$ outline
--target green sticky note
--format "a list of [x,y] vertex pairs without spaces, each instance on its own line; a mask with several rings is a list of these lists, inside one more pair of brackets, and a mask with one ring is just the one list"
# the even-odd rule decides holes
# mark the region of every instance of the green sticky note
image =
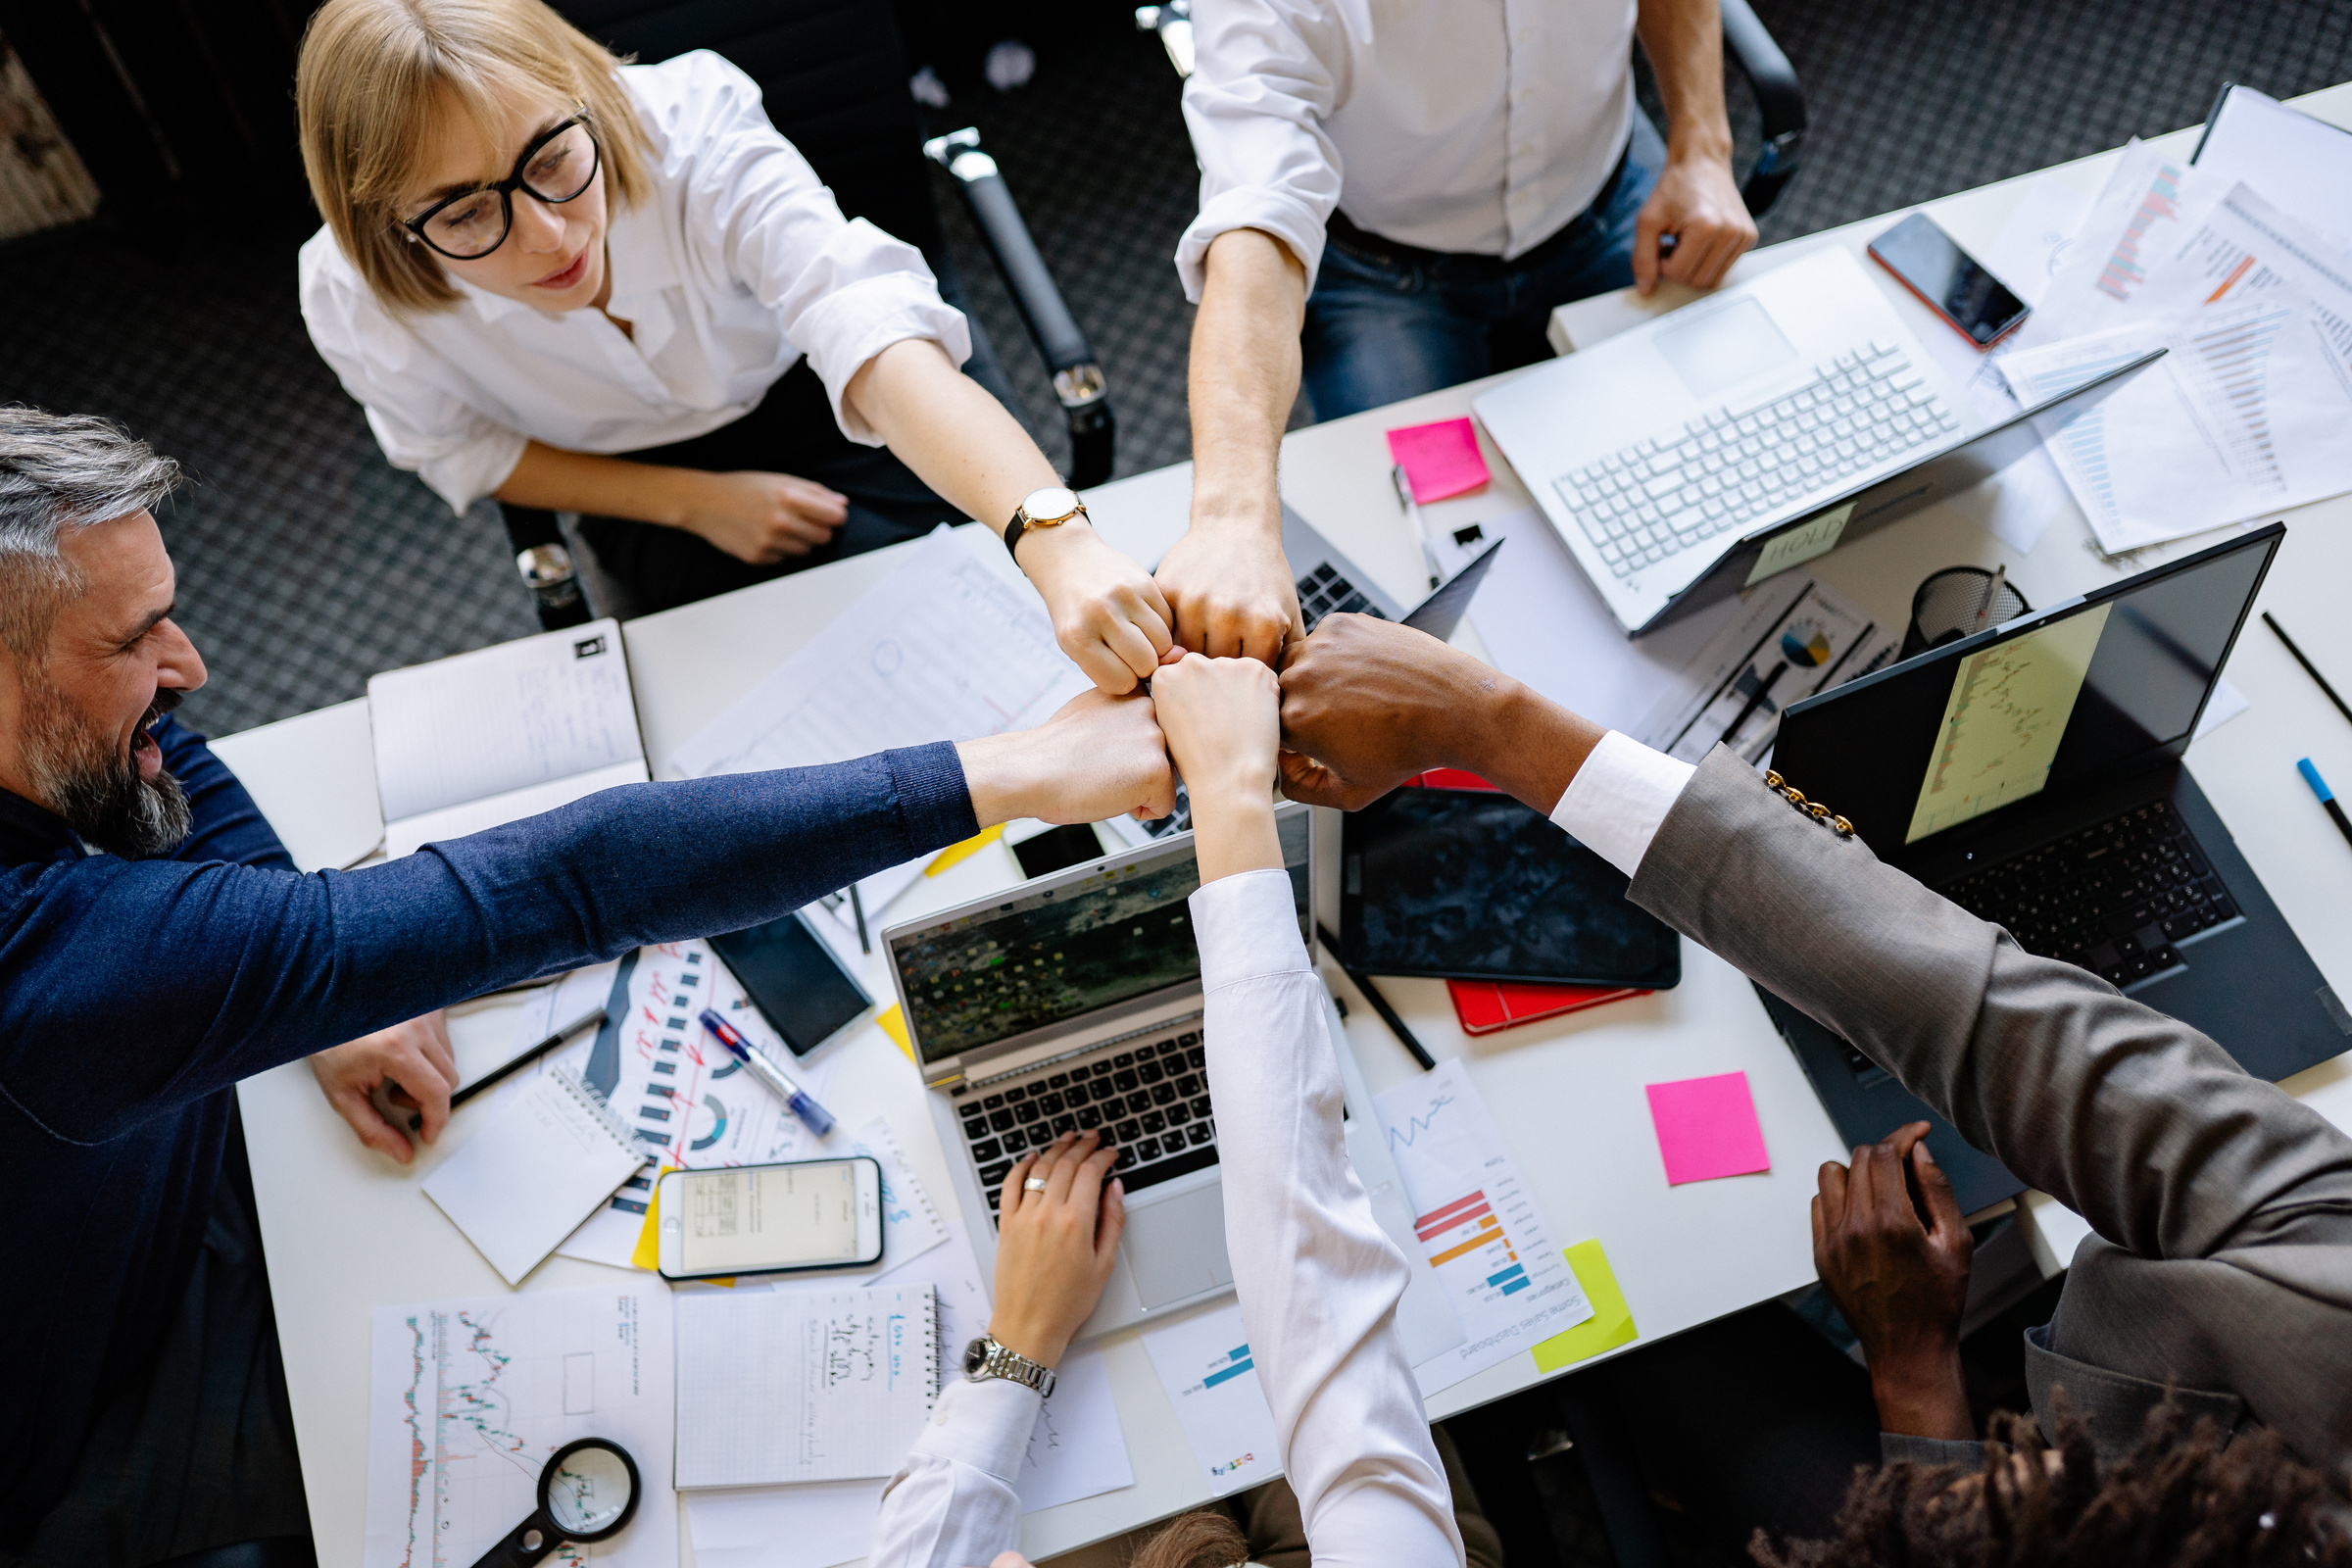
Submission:
[[1598,1240],[1589,1240],[1566,1249],[1564,1252],[1594,1314],[1591,1319],[1532,1347],[1539,1372],[1550,1372],[1635,1340],[1639,1333]]

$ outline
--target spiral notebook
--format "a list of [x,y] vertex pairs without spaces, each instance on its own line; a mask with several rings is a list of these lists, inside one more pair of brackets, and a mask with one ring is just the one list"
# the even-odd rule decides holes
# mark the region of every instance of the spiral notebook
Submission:
[[674,1299],[677,1396],[675,1485],[680,1491],[886,1477],[898,1471],[939,1396],[938,1303],[931,1286],[842,1291],[685,1291]]
[[561,1065],[539,1075],[498,1101],[494,1117],[426,1179],[423,1190],[510,1285],[516,1285],[652,1157],[653,1152],[633,1139],[597,1091]]

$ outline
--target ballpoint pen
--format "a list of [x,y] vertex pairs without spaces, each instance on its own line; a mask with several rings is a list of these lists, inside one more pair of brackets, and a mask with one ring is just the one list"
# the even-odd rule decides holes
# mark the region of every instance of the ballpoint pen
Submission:
[[2352,821],[2311,760],[2307,758],[2298,761],[2297,768],[2342,835],[2348,843],[2352,843]]
[[717,1041],[776,1095],[819,1137],[828,1134],[835,1123],[832,1115],[788,1077],[768,1057],[715,1011],[707,1007],[700,1012],[700,1022]]
[[[577,1017],[478,1079],[452,1092],[449,1109],[454,1110],[481,1092],[499,1083],[515,1071],[592,1026],[601,1026],[606,1020],[606,1011],[601,1005]],[[411,1105],[402,1105],[391,1098],[393,1092],[408,1092],[389,1078],[380,1080],[369,1093],[370,1102],[386,1121],[414,1132],[421,1130],[421,1112]]]
[[1423,553],[1429,575],[1429,584],[1432,589],[1439,587],[1444,577],[1434,547],[1428,536],[1426,525],[1419,507],[1414,499],[1410,480],[1401,465],[1392,465],[1392,480],[1400,505],[1412,526]]

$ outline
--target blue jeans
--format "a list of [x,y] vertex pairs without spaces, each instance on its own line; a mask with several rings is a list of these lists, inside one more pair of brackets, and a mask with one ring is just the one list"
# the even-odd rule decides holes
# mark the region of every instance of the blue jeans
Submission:
[[1624,163],[1591,207],[1532,252],[1509,263],[1494,256],[1436,253],[1358,233],[1328,239],[1315,288],[1307,303],[1302,340],[1304,385],[1318,419],[1330,419],[1551,357],[1544,326],[1554,306],[1631,284],[1636,220],[1665,163],[1664,141],[1638,107]]

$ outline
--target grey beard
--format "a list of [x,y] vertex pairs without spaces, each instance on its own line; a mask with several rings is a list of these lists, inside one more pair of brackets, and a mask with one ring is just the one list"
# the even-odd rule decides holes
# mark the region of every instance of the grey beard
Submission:
[[30,693],[22,757],[29,779],[47,807],[91,847],[131,860],[168,856],[186,840],[192,828],[192,810],[175,776],[164,770],[151,782],[141,777],[135,758],[119,757],[109,739],[81,728],[74,711],[53,688]]

